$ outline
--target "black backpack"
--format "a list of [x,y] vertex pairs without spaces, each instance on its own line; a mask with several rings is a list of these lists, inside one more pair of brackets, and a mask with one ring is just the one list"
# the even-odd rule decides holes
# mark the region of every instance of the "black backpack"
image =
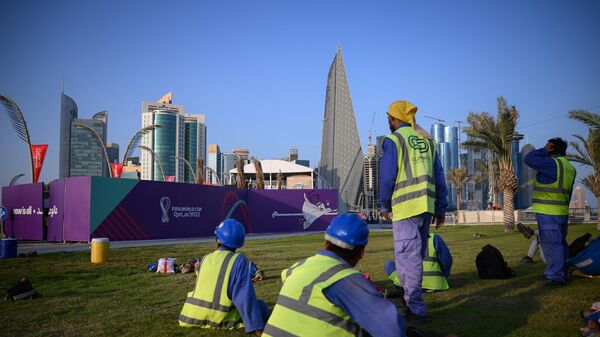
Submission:
[[508,267],[500,251],[493,246],[489,244],[481,248],[483,249],[476,257],[476,265],[480,279],[507,279],[515,276],[514,271]]

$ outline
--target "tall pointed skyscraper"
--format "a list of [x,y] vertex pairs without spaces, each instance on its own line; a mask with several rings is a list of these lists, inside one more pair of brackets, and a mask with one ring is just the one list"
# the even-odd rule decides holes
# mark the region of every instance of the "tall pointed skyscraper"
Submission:
[[321,159],[319,165],[319,175],[326,180],[330,187],[337,189],[340,196],[347,204],[355,205],[358,200],[362,180],[363,162],[363,155],[359,138],[355,115],[353,109],[351,97],[340,46],[338,46],[337,52],[329,71],[326,92],[326,98],[323,125]]
[[69,177],[70,175],[71,138],[71,125],[72,121],[78,118],[78,109],[74,100],[70,97],[64,94],[64,90],[62,89],[61,94],[60,130],[59,149],[59,178]]

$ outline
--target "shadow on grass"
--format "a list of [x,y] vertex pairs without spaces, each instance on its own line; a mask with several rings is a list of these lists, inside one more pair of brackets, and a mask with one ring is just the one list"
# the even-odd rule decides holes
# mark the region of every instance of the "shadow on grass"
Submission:
[[[474,336],[499,337],[509,335],[523,326],[527,325],[529,317],[541,310],[540,296],[555,290],[555,288],[543,286],[539,275],[534,274],[507,280],[481,280],[473,273],[462,273],[452,276],[458,286],[465,281],[468,282],[460,287],[454,287],[447,291],[434,293],[425,293],[424,296],[430,311],[430,318],[427,327],[446,333],[452,333],[462,337]],[[462,289],[462,291],[451,291]]]

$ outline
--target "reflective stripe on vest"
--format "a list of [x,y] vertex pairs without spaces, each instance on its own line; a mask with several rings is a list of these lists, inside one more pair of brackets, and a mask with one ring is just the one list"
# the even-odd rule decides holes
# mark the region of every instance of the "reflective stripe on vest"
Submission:
[[189,293],[179,317],[179,325],[186,327],[197,327],[230,329],[243,327],[239,313],[236,309],[231,300],[227,295],[230,273],[234,263],[239,254],[236,254],[230,251],[223,251],[217,250],[203,258],[194,291]]
[[[433,236],[429,236],[425,257],[423,260],[423,271],[422,288],[430,290],[445,290],[449,288],[446,278],[443,276],[443,272],[437,256],[437,252],[435,249]],[[402,287],[402,285],[398,278],[396,270],[389,275],[389,279],[397,286]],[[429,253],[433,251],[433,255]]]
[[571,192],[575,177],[575,170],[568,160],[563,157],[553,158],[557,167],[557,178],[553,183],[547,184],[543,184],[538,181],[536,176],[534,184],[534,189],[532,199],[532,209],[534,213],[553,215],[569,215],[568,207],[570,202]]
[[435,179],[433,171],[433,164],[435,156],[435,145],[433,141],[424,139],[417,134],[412,127],[402,127],[387,137],[395,143],[398,154],[398,173],[396,179],[395,188],[391,199],[393,222],[424,213],[434,213],[434,201],[436,196],[435,189]]
[[361,335],[363,330],[357,324],[350,320],[349,316],[340,308],[331,303],[323,294],[323,290],[340,280],[348,276],[359,272],[355,269],[333,258],[322,255],[316,255],[296,264],[282,273],[285,279],[276,304],[263,332],[263,336],[352,336]]

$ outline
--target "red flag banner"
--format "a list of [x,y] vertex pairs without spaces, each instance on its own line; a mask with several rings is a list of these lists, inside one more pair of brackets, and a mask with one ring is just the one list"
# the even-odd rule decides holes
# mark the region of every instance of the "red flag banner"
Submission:
[[112,163],[110,164],[111,168],[112,176],[114,178],[120,178],[122,174],[123,170],[123,164],[121,163]]
[[175,182],[175,176],[165,176],[165,181],[168,182]]
[[33,162],[33,179],[34,183],[37,183],[42,170],[43,164],[48,146],[48,144],[44,144],[34,145],[32,144],[31,146]]

